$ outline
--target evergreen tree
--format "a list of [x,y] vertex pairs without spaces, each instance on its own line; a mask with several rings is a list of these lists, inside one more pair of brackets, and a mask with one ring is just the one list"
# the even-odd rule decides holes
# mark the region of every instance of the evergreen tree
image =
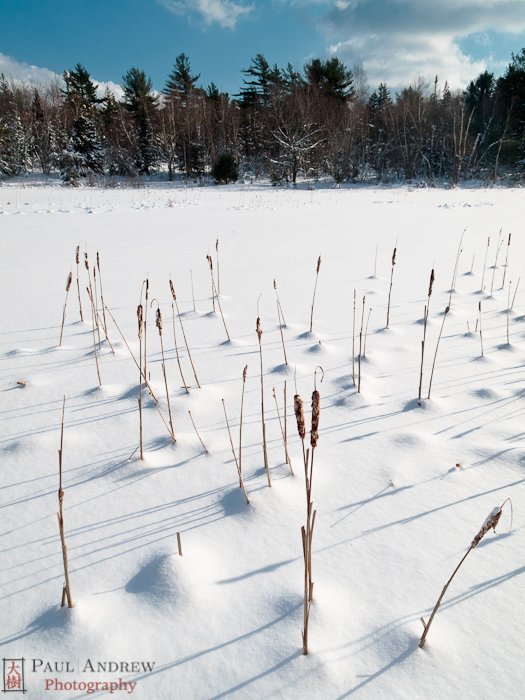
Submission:
[[306,64],[304,71],[308,84],[316,87],[321,93],[331,97],[335,97],[345,101],[352,98],[354,94],[353,79],[352,72],[336,57],[323,61],[318,58],[313,59],[310,63]]
[[124,103],[134,122],[136,139],[135,148],[135,162],[140,174],[150,174],[152,167],[158,163],[159,150],[154,128],[158,103],[158,96],[154,94],[151,79],[147,77],[145,73],[134,66],[123,77]]
[[176,57],[174,66],[170,74],[162,91],[164,95],[171,99],[181,98],[186,99],[193,91],[201,74],[192,75],[190,60],[183,52]]

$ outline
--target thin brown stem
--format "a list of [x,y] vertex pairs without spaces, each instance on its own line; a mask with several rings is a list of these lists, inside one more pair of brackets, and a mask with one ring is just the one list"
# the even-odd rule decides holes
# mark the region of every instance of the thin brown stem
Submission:
[[229,438],[232,452],[236,466],[238,474],[240,486],[242,490],[247,504],[249,504],[249,501],[242,476],[242,474],[235,450],[232,437],[228,418],[225,405],[224,399],[221,399],[223,407]]
[[193,426],[196,434],[202,446],[205,453],[208,454],[208,451],[200,435],[195,423],[192,415],[191,410],[187,410],[190,417]]

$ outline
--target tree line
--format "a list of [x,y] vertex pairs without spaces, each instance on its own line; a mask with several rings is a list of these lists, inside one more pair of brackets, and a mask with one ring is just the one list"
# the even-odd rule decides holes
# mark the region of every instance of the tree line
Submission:
[[369,93],[362,71],[349,69],[339,58],[313,59],[298,72],[293,66],[272,66],[262,54],[256,55],[242,72],[243,78],[238,95],[221,92],[213,82],[204,88],[184,52],[177,56],[161,93],[154,91],[151,79],[137,67],[130,68],[122,79],[123,97],[119,99],[107,89],[103,97],[85,67],[79,64],[63,73],[63,80],[41,88],[0,77],[0,174],[10,176],[39,171],[46,175],[58,171],[64,181],[76,185],[82,178],[109,175],[134,177],[162,172],[171,180],[181,176],[198,180],[212,175],[217,182],[235,181],[239,176],[271,178],[273,183],[296,182],[298,177],[312,178],[331,177],[336,182],[372,179],[384,181],[423,179],[427,181],[446,180],[455,184],[466,178],[495,179],[503,174],[518,179],[525,175],[525,48],[513,55],[503,74],[499,78],[485,70],[463,91],[440,87],[437,76],[432,86],[421,79],[393,94],[385,82]]

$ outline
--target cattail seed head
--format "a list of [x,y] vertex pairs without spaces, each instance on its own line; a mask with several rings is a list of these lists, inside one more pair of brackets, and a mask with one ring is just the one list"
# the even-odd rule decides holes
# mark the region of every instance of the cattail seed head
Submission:
[[216,242],[216,252],[218,252],[219,248],[219,240],[217,237]]
[[445,317],[448,313],[450,309],[450,308],[451,307],[447,306],[444,312]]
[[318,259],[317,263],[316,274],[318,274],[320,270],[321,262],[321,256],[319,256]]
[[248,365],[246,365],[243,370],[243,376],[242,374],[243,379],[243,383],[247,382],[246,381]]
[[86,251],[85,256],[85,261],[84,259],[85,265],[85,269],[89,271],[89,264],[88,255]]
[[274,277],[273,282],[273,287],[276,291],[277,287],[275,278]]
[[146,279],[146,285],[145,296],[146,302],[148,301],[149,291],[149,279]]
[[100,273],[100,266],[99,253],[97,250],[96,255],[96,261],[97,267]]
[[171,279],[170,278],[169,282],[171,293],[174,301],[176,301],[176,295],[173,283]]
[[80,249],[79,245],[77,245],[75,255],[76,263],[78,266],[80,259]]
[[314,390],[312,394],[312,405],[311,428],[311,444],[312,448],[315,448],[319,437],[318,432],[320,413],[320,395],[318,391]]
[[495,507],[492,511],[487,518],[484,523],[480,530],[471,543],[471,547],[475,548],[486,534],[492,529],[493,529],[495,533],[495,529],[500,519],[502,512],[502,507]]
[[207,255],[206,258],[208,262],[210,270],[214,271],[213,270],[213,261],[211,256],[209,255]]
[[294,397],[294,410],[296,418],[298,433],[301,439],[304,440],[306,433],[305,423],[304,416],[304,409],[303,400],[297,393]]
[[430,277],[428,295],[428,297],[430,297],[432,293],[433,284],[435,279],[434,270],[435,269],[432,269]]
[[139,304],[137,308],[138,331],[138,335],[139,339],[142,338],[143,324],[143,308],[142,304]]
[[156,325],[159,331],[159,334],[161,337],[162,333],[162,318],[160,308],[157,308],[156,317]]
[[71,286],[72,280],[72,273],[70,272],[67,279],[66,288],[66,292],[69,292]]
[[259,342],[260,343],[261,342],[261,338],[263,333],[260,319],[261,318],[257,317],[256,326],[256,331],[258,336]]
[[511,240],[511,233],[509,233],[508,240],[508,246],[510,246]]
[[395,266],[396,262],[396,254],[397,248],[395,247],[393,251],[392,260],[392,267]]

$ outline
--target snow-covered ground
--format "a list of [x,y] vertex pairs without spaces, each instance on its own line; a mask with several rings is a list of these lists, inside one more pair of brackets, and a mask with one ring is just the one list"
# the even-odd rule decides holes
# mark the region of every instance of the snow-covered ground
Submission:
[[[0,656],[26,659],[27,697],[89,697],[86,691],[44,689],[46,681],[134,681],[133,698],[245,698],[519,698],[525,686],[525,665],[522,659],[525,490],[525,277],[524,200],[522,190],[411,190],[407,188],[298,191],[247,188],[99,190],[9,186],[0,187],[1,285],[1,535]],[[163,313],[167,373],[177,442],[173,444],[151,399],[144,393],[144,462],[138,457],[138,371],[110,317],[107,330],[115,352],[103,341],[99,358],[102,387],[98,386],[90,322],[79,322],[74,255],[77,243],[93,264],[99,251],[105,302],[138,356],[136,309],[145,277]],[[313,499],[317,514],[313,542],[314,599],[310,620],[310,655],[301,655],[303,568],[300,528],[306,518],[301,446],[293,414],[294,374],[308,413],[316,366],[321,400],[320,436],[315,458]],[[435,345],[449,297],[457,247],[465,229],[456,283],[439,350],[431,399],[417,406],[422,322],[431,268],[436,276],[430,307],[423,385],[426,395]],[[442,588],[493,507],[511,497],[515,519],[506,504],[496,535],[489,533],[467,559],[448,590],[423,650],[417,647],[422,628]],[[62,396],[66,396],[64,447],[64,515],[74,609],[59,608],[64,572],[56,515]],[[360,396],[352,383],[352,308],[354,287],[357,291],[359,327],[362,296],[371,310]],[[201,389],[197,389],[178,325],[182,367],[191,392],[181,390],[171,323],[170,274],[174,282]],[[220,400],[225,400],[237,449],[243,366],[248,365],[242,462],[250,504],[243,501]],[[148,310],[148,368],[164,419],[167,411],[154,303]],[[267,487],[261,438],[259,352],[255,327],[259,295],[263,351],[266,419],[272,487]],[[213,314],[207,253],[215,257],[215,240],[219,237],[220,301],[232,340],[228,343],[219,313]],[[86,661],[155,662],[153,671],[82,673]],[[289,449],[295,477],[287,467],[272,388],[281,406],[287,380]],[[32,672],[32,659],[71,661],[73,673]],[[273,281],[275,277],[287,325],[283,330],[289,365],[284,367]],[[57,347],[68,271],[73,271],[62,348]],[[397,245],[390,328],[385,330],[392,250]],[[322,255],[312,334],[307,334],[317,258]],[[507,337],[508,281],[513,294],[521,274]],[[87,274],[81,262],[82,305],[88,319]],[[484,358],[475,325],[481,300]],[[501,290],[509,231],[512,235],[505,289]],[[190,423],[190,410],[209,453],[205,455]],[[490,234],[484,293],[480,291],[485,252]],[[177,555],[177,532],[181,533],[183,557]],[[493,270],[500,228],[502,247]],[[197,305],[193,312],[190,269]]]

